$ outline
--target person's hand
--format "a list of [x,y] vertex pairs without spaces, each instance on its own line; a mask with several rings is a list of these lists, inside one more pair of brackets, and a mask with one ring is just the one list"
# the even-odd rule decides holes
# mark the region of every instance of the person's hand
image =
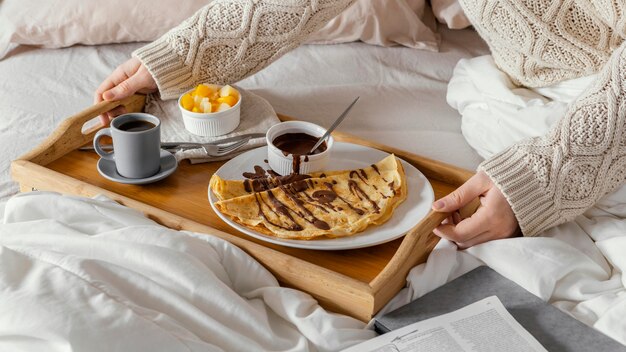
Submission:
[[[157,91],[157,84],[152,76],[138,58],[133,57],[116,68],[101,84],[94,93],[94,105],[104,100],[111,101],[123,99],[137,93],[147,94]],[[102,124],[106,126],[110,121],[110,119],[126,112],[124,107],[120,106],[100,116]]]
[[[504,196],[491,180],[488,175],[481,171],[475,175],[453,192],[433,204],[433,210],[440,212],[450,212],[454,214],[433,231],[437,236],[447,239],[456,243],[459,248],[463,249],[492,240],[511,237],[518,232],[518,222],[509,204]],[[471,217],[463,219],[458,215],[457,211],[474,200],[479,197],[481,205]]]

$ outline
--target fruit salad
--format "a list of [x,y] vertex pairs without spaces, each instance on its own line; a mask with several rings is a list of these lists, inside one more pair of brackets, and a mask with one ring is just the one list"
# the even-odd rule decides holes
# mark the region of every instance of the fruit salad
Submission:
[[197,113],[211,113],[223,111],[229,109],[238,103],[239,97],[238,91],[231,86],[227,85],[220,87],[216,85],[210,85],[200,84],[192,91],[183,95],[180,101],[183,108],[189,111]]

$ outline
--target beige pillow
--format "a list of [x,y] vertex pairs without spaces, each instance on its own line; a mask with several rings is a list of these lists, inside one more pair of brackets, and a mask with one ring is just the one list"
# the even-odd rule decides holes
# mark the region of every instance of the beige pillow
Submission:
[[433,12],[438,21],[446,25],[452,29],[462,29],[471,26],[471,24],[460,5],[458,0],[431,0],[431,4]]
[[438,51],[439,36],[435,32],[436,24],[430,9],[424,0],[357,0],[355,3],[331,21],[319,31],[311,36],[307,42],[313,44],[332,44],[349,42],[361,40],[366,43],[383,46],[401,45],[412,48]]
[[1,0],[0,5],[0,57],[4,56],[11,43],[41,46],[51,48],[67,47],[76,44],[100,44],[155,40],[168,30],[177,25],[203,6],[207,4],[207,0],[68,0]]
[[[13,44],[35,45],[50,48],[66,47],[76,44],[85,44],[90,45],[154,40],[207,4],[210,0],[57,0],[0,0],[0,59],[4,56]],[[314,36],[317,42],[337,43],[358,40],[380,45],[389,45],[398,44],[413,47],[437,50],[437,36],[421,20],[428,12],[424,0],[358,0],[356,4],[335,19]]]

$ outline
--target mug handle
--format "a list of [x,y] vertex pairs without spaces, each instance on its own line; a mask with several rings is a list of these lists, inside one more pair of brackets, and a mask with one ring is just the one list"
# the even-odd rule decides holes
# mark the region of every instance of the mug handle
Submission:
[[100,140],[103,136],[107,136],[111,137],[111,132],[110,128],[106,128],[99,130],[96,134],[93,141],[93,145],[94,149],[98,155],[99,155],[104,159],[110,160],[114,160],[114,152],[109,153],[104,151],[100,146],[99,142]]

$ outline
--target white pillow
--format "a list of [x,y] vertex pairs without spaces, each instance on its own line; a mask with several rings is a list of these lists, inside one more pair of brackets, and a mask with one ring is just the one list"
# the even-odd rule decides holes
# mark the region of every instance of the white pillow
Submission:
[[441,23],[445,24],[452,29],[462,29],[471,26],[471,24],[460,5],[458,0],[431,0],[431,5],[435,16]]
[[307,42],[314,44],[332,44],[350,42],[360,40],[366,43],[383,46],[401,45],[412,48],[438,51],[439,36],[435,33],[436,23],[432,13],[425,0],[359,0],[331,21],[320,30],[312,35]]
[[[210,0],[42,0],[0,0],[0,59],[6,54],[13,44],[33,45],[50,48],[57,48],[80,44],[88,45],[144,41],[153,41],[207,4]],[[413,47],[437,50],[437,37],[433,31],[422,22],[422,18],[427,18],[430,13],[424,0],[359,0],[312,37],[315,42],[337,43],[358,40],[385,46],[397,44]]]

